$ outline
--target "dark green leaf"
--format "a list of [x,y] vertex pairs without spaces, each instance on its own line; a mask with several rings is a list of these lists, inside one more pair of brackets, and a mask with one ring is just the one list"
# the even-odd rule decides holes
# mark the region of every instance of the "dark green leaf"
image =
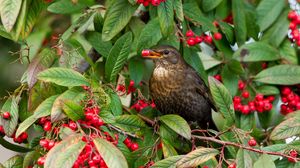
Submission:
[[127,25],[138,6],[133,6],[127,1],[129,0],[114,0],[106,13],[103,29],[102,33],[102,37],[103,41],[108,41],[112,39],[114,37]]
[[222,1],[223,0],[202,0],[202,7],[205,12],[207,12],[217,7]]
[[116,125],[121,128],[127,131],[138,131],[142,129],[140,128],[146,127],[146,126],[143,120],[142,120],[136,115],[122,115],[117,117],[116,116],[116,121],[115,125]]
[[221,30],[225,35],[226,39],[228,40],[230,44],[233,44],[234,42],[234,30],[232,26],[231,26],[227,23],[220,21],[219,23],[218,21]]
[[245,43],[247,36],[247,29],[246,20],[245,9],[244,1],[238,0],[232,0],[232,8],[233,18],[235,34],[237,43],[239,46]]
[[262,93],[262,94],[267,96],[268,95],[278,95],[280,92],[278,88],[274,86],[264,85],[262,86],[260,86],[256,88],[257,93]]
[[90,5],[92,1],[90,0],[79,0],[75,2],[68,0],[60,0],[62,1],[57,1],[53,3],[48,7],[48,11],[53,13],[62,14],[69,14],[78,12],[83,9]]
[[285,2],[284,1],[270,0],[264,0],[260,2],[256,10],[258,15],[257,22],[260,28],[260,31],[263,31],[269,27],[277,18],[278,17],[285,6]]
[[254,163],[253,168],[276,168],[276,167],[270,156],[266,154],[264,154],[260,156],[258,160]]
[[290,40],[286,39],[281,45],[279,49],[281,57],[286,60],[289,64],[296,64],[298,63],[298,59],[295,47],[292,47],[292,42],[291,44]]
[[183,7],[182,0],[176,0],[173,2],[175,13],[176,13],[176,17],[181,21],[185,20],[184,19],[183,11]]
[[77,103],[76,103],[71,100],[67,100],[62,103],[64,103],[62,108],[65,113],[68,117],[69,118],[74,121],[76,121],[80,119],[84,119],[84,116],[83,107]]
[[55,96],[52,96],[43,101],[36,109],[34,112],[34,114],[22,122],[19,126],[16,132],[16,137],[17,137],[22,133],[26,131],[35,121],[42,117],[44,117],[50,115],[50,111],[56,98],[59,96],[57,95],[53,95]]
[[82,75],[80,73],[70,69],[65,68],[61,68],[55,67],[57,68],[51,68],[39,73],[38,75],[38,79],[47,82],[52,82],[59,85],[64,86],[80,86],[84,85],[88,86],[90,85],[87,79]]
[[254,113],[250,113],[252,114],[245,115],[241,114],[243,115],[240,115],[240,127],[242,130],[249,131],[253,130],[253,129],[255,125],[255,118]]
[[177,115],[169,114],[170,115],[165,115],[160,117],[159,119],[170,128],[177,133],[187,139],[190,139],[191,137],[191,130],[187,122],[181,117]]
[[215,149],[211,148],[205,148],[201,147],[203,148],[199,148],[187,154],[181,159],[177,162],[177,167],[181,168],[188,167],[195,167],[207,161],[212,158],[219,153],[219,151]]
[[112,45],[110,41],[108,41],[106,42],[102,40],[102,35],[100,33],[96,32],[89,32],[87,35],[87,39],[96,51],[102,55],[104,57],[108,57],[110,49],[112,48]]
[[280,59],[279,53],[276,48],[273,47],[265,43],[261,42],[255,42],[247,44],[246,44],[242,46],[234,53],[233,57],[238,60],[243,62],[247,62],[266,61],[272,61]]
[[118,39],[117,41],[112,48],[109,54],[107,61],[105,65],[105,75],[107,80],[111,82],[115,82],[118,74],[120,72],[124,65],[128,57],[130,51],[132,40],[132,33],[130,32],[128,32]]
[[34,165],[34,163],[40,156],[40,154],[36,151],[32,151],[25,154],[27,155],[24,156],[23,167],[24,168],[28,168],[30,166]]
[[211,93],[216,104],[219,109],[220,113],[223,115],[226,120],[226,126],[230,127],[233,123],[234,124],[235,117],[233,105],[232,100],[232,98],[229,92],[228,91],[222,83],[212,77],[209,77],[209,84]]
[[111,93],[110,96],[111,100],[110,105],[111,110],[114,116],[118,116],[122,114],[122,104],[119,97],[116,93]]
[[117,148],[111,143],[101,138],[97,138],[93,141],[98,151],[104,160],[107,166],[113,168],[128,168],[128,165],[126,159],[120,150]]
[[158,19],[152,19],[144,28],[141,33],[138,40],[137,49],[138,54],[139,56],[141,52],[144,48],[145,49],[152,47],[157,44],[162,37],[161,31],[157,26],[159,23]]
[[264,70],[259,73],[255,76],[255,81],[256,81],[269,84],[289,85],[294,85],[300,83],[300,77],[299,79],[300,73],[300,66],[292,65],[278,65]]
[[162,149],[164,157],[165,158],[166,158],[178,155],[176,150],[175,149],[168,141],[164,140],[162,140]]
[[16,145],[11,143],[7,141],[2,137],[0,137],[0,142],[1,146],[5,147],[5,148],[10,150],[13,151],[23,153],[24,153],[34,150],[32,149],[21,146]]
[[0,3],[0,8],[1,20],[3,25],[7,32],[10,32],[13,28],[15,24],[19,13],[21,8],[22,0],[1,0]]
[[132,60],[130,60],[129,65],[129,70],[130,78],[134,81],[135,85],[137,85],[142,81],[144,73],[145,68],[144,68],[145,66],[143,61],[139,59],[140,60],[134,59]]
[[180,160],[181,158],[182,160],[183,155],[180,155],[176,156],[172,156],[165,159],[161,160],[157,162],[153,165],[150,167],[155,168],[176,168],[176,162]]
[[15,97],[11,97],[7,99],[3,106],[1,110],[1,112],[9,112],[10,114],[10,119],[4,119],[1,114],[0,121],[0,125],[2,125],[4,129],[5,134],[10,137],[11,136],[12,136],[16,129],[18,124],[18,119],[19,115],[18,108],[19,110],[18,105],[17,98]]
[[225,65],[221,71],[222,80],[224,85],[228,90],[230,92],[231,96],[235,96],[237,92],[237,87],[236,87],[238,83],[239,77],[239,76],[231,71],[228,65]]
[[174,18],[173,3],[172,1],[163,1],[165,2],[161,2],[159,6],[157,7],[158,13],[158,17],[161,30],[162,33],[165,37],[172,33],[173,33],[175,24],[174,22]]

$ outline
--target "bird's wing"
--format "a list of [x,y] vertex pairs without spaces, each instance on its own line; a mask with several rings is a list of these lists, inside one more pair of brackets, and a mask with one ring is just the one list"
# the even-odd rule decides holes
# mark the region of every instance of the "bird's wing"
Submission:
[[[206,85],[205,83],[193,68],[189,67],[188,69],[187,76],[186,74],[187,80],[189,80],[191,83],[195,83],[196,85],[196,91],[203,96],[204,96],[205,99],[209,101],[208,102],[215,112],[216,111],[217,111],[216,107],[212,98],[212,96],[209,89]],[[189,83],[188,81],[187,83]]]

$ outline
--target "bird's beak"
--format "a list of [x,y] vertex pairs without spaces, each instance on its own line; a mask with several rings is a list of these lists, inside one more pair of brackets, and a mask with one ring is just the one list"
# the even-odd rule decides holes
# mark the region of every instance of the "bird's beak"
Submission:
[[162,54],[153,50],[147,49],[148,50],[143,50],[142,53],[142,55],[144,58],[157,59],[162,57]]

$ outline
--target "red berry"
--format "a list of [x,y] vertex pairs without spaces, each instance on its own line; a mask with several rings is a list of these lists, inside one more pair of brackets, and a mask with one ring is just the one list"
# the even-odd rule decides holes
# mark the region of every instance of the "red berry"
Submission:
[[242,93],[242,97],[245,98],[249,98],[249,94],[250,95],[248,91],[243,91]]
[[201,168],[209,168],[209,166],[206,166],[206,165]]
[[238,104],[241,103],[241,98],[238,96],[234,96],[233,100],[234,104]]
[[51,131],[52,127],[52,125],[50,121],[47,121],[44,125],[43,129],[45,130],[43,131],[49,132],[47,131]]
[[213,24],[215,27],[219,27],[219,25],[218,21],[214,21]]
[[243,105],[241,108],[241,110],[242,114],[246,114],[245,115],[249,114],[250,110],[250,107],[247,105]]
[[264,95],[259,93],[255,96],[255,100],[258,101],[262,101],[264,96],[262,96]]
[[5,134],[4,128],[1,124],[0,127],[0,134]]
[[186,33],[186,37],[193,37],[194,36],[194,32],[192,30],[188,30]]
[[26,140],[28,138],[28,134],[25,132],[23,132],[20,136],[22,140]]
[[41,145],[39,146],[43,146],[42,147],[47,149],[49,144],[49,140],[45,139],[41,139],[39,143]]
[[128,136],[123,142],[124,144],[128,146],[127,144],[131,143],[131,140]]
[[246,85],[243,81],[239,80],[238,83],[238,88],[239,90],[243,90],[246,86]]
[[200,36],[196,36],[195,39],[196,44],[197,43],[201,43],[203,40],[204,39]]
[[268,63],[267,62],[263,62],[261,66],[263,68],[261,69],[266,69],[268,67]]
[[215,34],[213,35],[215,40],[217,40],[217,41],[222,39],[222,34],[218,32],[217,33],[213,33]]
[[293,22],[292,21],[289,25],[289,27],[292,31],[293,30],[297,28],[297,24]]
[[85,85],[80,86],[85,90],[87,91],[90,90],[90,87]]
[[101,160],[101,156],[100,155],[96,155],[92,158],[95,163],[100,163]]
[[68,125],[68,127],[74,131],[78,130],[77,129],[77,125],[74,121],[70,121]]
[[222,76],[220,74],[216,74],[215,76],[214,74],[214,78],[221,82],[222,82]]
[[159,0],[152,0],[151,3],[153,6],[159,6],[160,2],[162,1]]
[[264,110],[269,111],[272,109],[272,104],[270,103],[265,103],[264,106]]
[[289,155],[293,158],[288,158],[288,161],[293,163],[297,161],[296,159],[298,154],[296,150],[291,150],[289,153]]
[[257,143],[255,139],[253,138],[252,138],[248,141],[248,145],[251,146],[256,146]]
[[138,149],[139,147],[137,143],[132,143],[130,147],[131,150],[134,151]]
[[209,44],[212,44],[213,40],[211,36],[207,35],[204,37],[204,41]]
[[293,20],[297,18],[297,13],[294,11],[290,11],[288,14],[288,19]]
[[194,46],[196,43],[195,38],[193,37],[191,37],[187,39],[187,44],[190,46]]
[[236,168],[236,164],[235,163],[231,163],[233,164],[228,165],[228,168]]
[[43,166],[45,162],[45,157],[43,157],[45,156],[41,157],[37,160],[37,164],[41,166]]
[[150,50],[142,50],[142,56],[149,56],[150,54]]
[[11,116],[9,112],[4,112],[2,115],[3,118],[8,120],[8,118],[9,120]]
[[46,117],[42,117],[41,119],[40,117],[39,123],[40,125],[44,125],[48,120]]

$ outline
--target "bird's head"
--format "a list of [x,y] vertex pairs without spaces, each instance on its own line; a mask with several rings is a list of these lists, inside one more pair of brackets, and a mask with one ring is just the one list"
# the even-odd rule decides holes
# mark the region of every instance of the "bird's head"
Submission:
[[167,46],[166,45],[162,46],[156,47],[152,49],[147,49],[142,51],[142,55],[144,58],[148,58],[153,59],[157,67],[159,65],[167,66],[171,66],[180,64],[184,64],[184,62],[181,56],[181,55],[177,49],[171,46]]

